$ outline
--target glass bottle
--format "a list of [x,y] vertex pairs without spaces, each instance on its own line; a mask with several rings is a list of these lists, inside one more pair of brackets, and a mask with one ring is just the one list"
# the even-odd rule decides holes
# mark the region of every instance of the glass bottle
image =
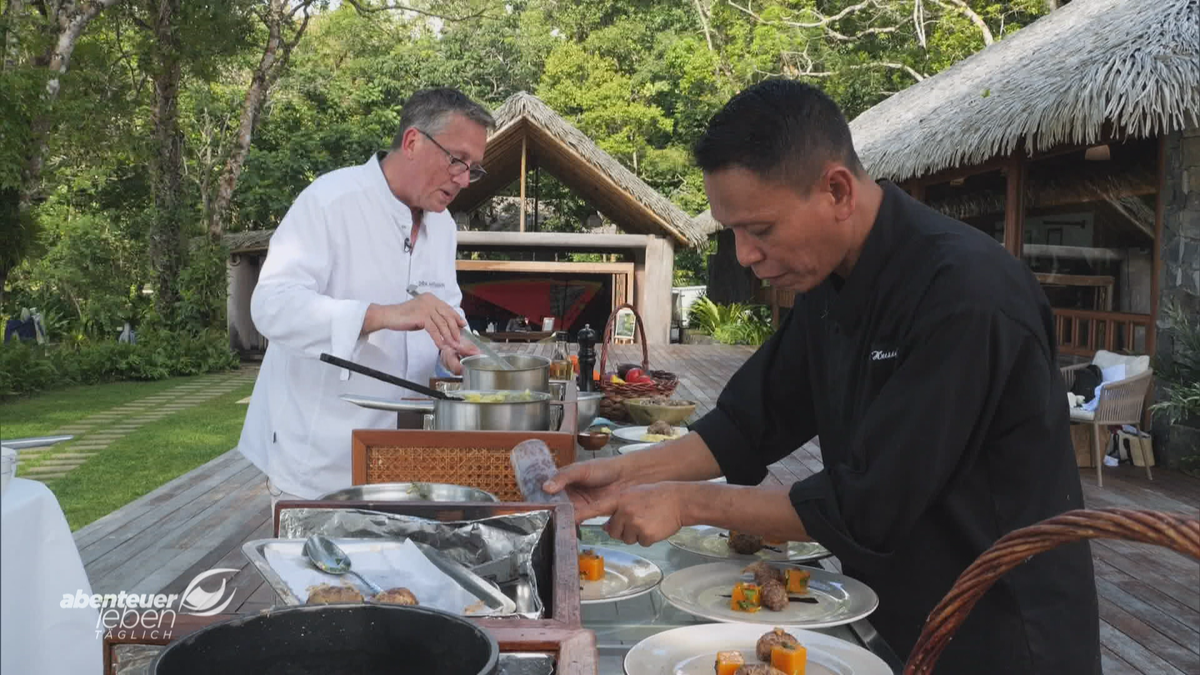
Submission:
[[550,374],[550,378],[554,380],[569,380],[573,375],[573,365],[570,359],[570,348],[566,331],[559,331],[556,335],[556,342],[554,351],[551,359]]

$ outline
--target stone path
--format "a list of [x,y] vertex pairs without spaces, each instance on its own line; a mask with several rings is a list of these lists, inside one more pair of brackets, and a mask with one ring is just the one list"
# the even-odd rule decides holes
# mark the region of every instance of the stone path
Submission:
[[[121,438],[145,425],[230,392],[241,386],[253,382],[258,373],[258,366],[243,366],[239,371],[201,376],[162,392],[83,418],[46,435],[74,435],[73,441],[46,447],[19,450],[18,475],[43,482],[61,478]],[[36,464],[26,469],[22,465]]]

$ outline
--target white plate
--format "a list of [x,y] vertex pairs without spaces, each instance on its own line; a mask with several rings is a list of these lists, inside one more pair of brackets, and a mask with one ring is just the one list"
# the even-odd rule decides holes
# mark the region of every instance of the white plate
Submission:
[[580,595],[582,604],[593,604],[620,601],[640,596],[653,590],[661,581],[663,576],[660,568],[652,562],[630,553],[606,548],[581,545],[579,551],[592,550],[604,558],[605,578],[598,581],[580,581]]
[[629,454],[659,445],[661,443],[631,443],[633,444],[624,445],[617,447],[617,452],[620,454]]
[[[621,427],[613,431],[613,436],[623,441],[630,443],[644,443],[647,441],[642,437],[646,434],[647,426]],[[675,433],[679,438],[688,433],[687,427],[673,427]],[[655,441],[659,443],[665,441]]]
[[[755,652],[758,639],[772,627],[751,624],[703,624],[667,630],[645,639],[629,650],[624,662],[625,675],[712,675],[717,651],[741,651],[747,663],[758,663]],[[893,675],[884,660],[865,649],[839,638],[806,630],[788,629],[807,650],[806,675]]]
[[806,568],[810,572],[809,595],[818,599],[816,604],[791,601],[784,610],[777,612],[764,608],[755,613],[731,610],[729,596],[736,582],[752,580],[751,574],[743,574],[744,564],[739,562],[716,562],[683,569],[668,575],[660,585],[660,591],[666,600],[681,610],[702,618],[723,622],[760,624],[770,626],[792,626],[806,628],[823,628],[841,625],[861,619],[872,613],[878,607],[878,598],[874,591],[861,581],[839,574],[823,570]]
[[699,555],[716,559],[744,560],[750,562],[759,559],[774,561],[809,562],[829,557],[833,554],[818,542],[788,542],[786,554],[777,547],[764,548],[754,554],[743,554],[735,552],[728,547],[728,530],[707,526],[687,526],[668,539],[669,543],[678,548]]

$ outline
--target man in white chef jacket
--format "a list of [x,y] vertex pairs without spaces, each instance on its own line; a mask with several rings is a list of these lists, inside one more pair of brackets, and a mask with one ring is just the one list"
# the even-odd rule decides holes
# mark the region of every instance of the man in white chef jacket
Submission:
[[[347,393],[396,399],[414,395],[410,391],[321,362],[320,354],[327,353],[423,384],[437,371],[461,373],[459,358],[477,352],[473,344],[459,337],[465,323],[455,271],[456,226],[446,208],[461,189],[485,174],[480,165],[493,119],[487,110],[455,89],[419,90],[404,104],[399,131],[389,151],[377,153],[363,164],[323,174],[302,191],[273,235],[251,302],[253,323],[269,344],[249,407],[239,445],[240,451],[267,476],[272,500],[311,499],[351,485],[351,431],[358,428],[396,428],[396,413],[359,407],[338,398]],[[422,293],[414,300],[406,290],[412,284]]]

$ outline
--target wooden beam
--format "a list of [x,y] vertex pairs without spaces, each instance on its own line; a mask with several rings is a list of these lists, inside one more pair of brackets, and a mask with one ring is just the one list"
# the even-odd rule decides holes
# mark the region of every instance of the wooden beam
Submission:
[[530,261],[456,260],[456,271],[493,271],[535,273],[614,274],[633,274],[635,267],[635,263],[591,263],[569,262]]
[[522,135],[520,176],[519,180],[520,188],[520,212],[519,231],[524,233],[526,220],[526,184],[527,162],[527,135]]
[[1004,244],[1011,254],[1018,258],[1022,258],[1022,244],[1024,220],[1024,185],[1025,163],[1021,153],[1014,153],[1008,160],[1007,171],[1005,214]]
[[531,248],[536,247],[570,250],[576,249],[582,250],[607,249],[613,251],[645,249],[653,239],[651,235],[538,232],[521,233],[496,231],[459,231],[457,235],[458,249],[486,246]]

